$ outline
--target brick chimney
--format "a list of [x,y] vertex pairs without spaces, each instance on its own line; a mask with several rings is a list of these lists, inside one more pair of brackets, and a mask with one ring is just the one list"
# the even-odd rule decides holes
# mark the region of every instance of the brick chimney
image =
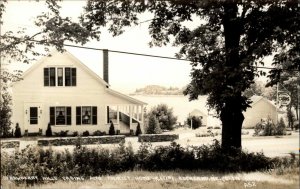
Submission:
[[108,57],[108,49],[104,49],[103,52],[103,76],[104,82],[105,80],[108,84],[109,82],[109,72]]

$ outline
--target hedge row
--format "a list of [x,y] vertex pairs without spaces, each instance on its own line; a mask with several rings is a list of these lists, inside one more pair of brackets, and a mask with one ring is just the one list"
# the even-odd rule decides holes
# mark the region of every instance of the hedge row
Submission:
[[1,141],[1,148],[19,148],[20,144],[20,141]]
[[40,146],[53,146],[72,145],[76,145],[79,143],[83,145],[92,144],[112,144],[116,143],[125,142],[125,136],[123,135],[116,135],[114,136],[102,136],[84,137],[75,137],[77,138],[72,137],[68,137],[51,139],[38,139],[37,143],[39,147]]
[[177,134],[140,134],[138,138],[138,141],[141,142],[156,142],[173,141],[179,139],[179,135]]
[[[66,177],[82,177],[87,178],[91,176],[98,176],[117,173],[136,169],[153,171],[160,170],[174,170],[178,169],[187,170],[203,170],[232,172],[239,171],[252,171],[269,169],[274,167],[283,166],[299,166],[299,159],[295,156],[291,159],[284,160],[268,158],[261,153],[250,153],[235,149],[228,151],[223,151],[218,141],[213,144],[209,145],[182,147],[174,142],[167,146],[161,146],[153,147],[148,143],[143,143],[135,154],[131,146],[126,146],[121,142],[118,148],[109,149],[101,148],[89,148],[79,145],[75,147],[73,153],[67,150],[63,151],[54,151],[51,149],[46,149],[35,147],[30,147],[12,154],[6,153],[1,153],[1,175],[5,176],[24,177],[36,177],[36,179],[27,182],[41,183],[46,182],[42,177],[55,177],[59,178]],[[22,183],[24,180],[14,182]]]

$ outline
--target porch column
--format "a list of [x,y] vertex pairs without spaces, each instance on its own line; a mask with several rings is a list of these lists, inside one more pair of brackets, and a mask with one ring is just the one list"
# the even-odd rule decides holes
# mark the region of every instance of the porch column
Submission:
[[120,128],[119,115],[119,105],[117,105],[117,122],[118,126],[116,134],[119,134],[120,132]]
[[137,106],[137,112],[136,110],[137,116],[137,120],[140,121],[140,117],[139,119],[140,115],[139,117],[140,111],[140,105]]
[[130,123],[129,121],[130,129],[130,134],[133,134],[132,124],[133,110],[133,106],[131,105],[129,105],[129,111]]
[[141,124],[140,124],[142,132],[144,133],[144,107],[142,104],[141,109]]

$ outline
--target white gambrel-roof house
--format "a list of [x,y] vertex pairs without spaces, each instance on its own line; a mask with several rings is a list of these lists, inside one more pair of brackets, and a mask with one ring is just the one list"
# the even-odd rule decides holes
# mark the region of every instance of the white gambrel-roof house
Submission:
[[101,78],[76,58],[68,52],[61,53],[56,51],[52,53],[50,57],[44,57],[24,73],[22,80],[14,84],[12,88],[13,108],[13,124],[19,123],[22,133],[36,133],[42,130],[44,135],[49,122],[51,124],[53,132],[59,132],[62,130],[69,130],[69,135],[76,131],[80,134],[88,129],[90,134],[97,130],[108,132],[111,120],[114,124],[115,128],[120,133],[127,134],[135,131],[139,122],[143,131],[143,114],[146,103],[113,90],[109,88],[108,79],[108,54],[104,54],[103,58],[104,72],[104,79]]
[[245,120],[244,118],[243,126],[244,128],[248,128],[253,127],[258,123],[260,123],[262,119],[269,119],[275,124],[277,124],[277,121],[278,115],[276,106],[270,101],[267,99],[261,96],[254,96],[250,98],[252,102],[250,105],[251,105],[251,108],[248,108],[244,114]]

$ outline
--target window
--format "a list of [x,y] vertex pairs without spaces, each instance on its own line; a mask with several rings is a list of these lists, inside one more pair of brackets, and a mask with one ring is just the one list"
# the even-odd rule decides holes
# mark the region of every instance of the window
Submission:
[[55,68],[51,67],[50,70],[50,86],[56,86],[56,81],[55,74],[56,76],[55,72]]
[[58,82],[57,85],[59,86],[63,86],[63,68],[58,68],[57,71],[57,78]]
[[38,124],[38,108],[36,107],[30,107],[30,112],[29,110],[30,116],[30,124],[33,125]]
[[76,86],[76,68],[72,68],[66,67],[65,70],[65,86]]
[[44,68],[44,86],[76,86],[77,82],[77,73],[76,68],[72,68],[68,67],[62,68],[48,67],[50,68]]
[[66,107],[62,106],[60,107],[50,107],[50,124],[53,125],[71,125],[71,107]]
[[94,107],[88,106],[84,106],[80,107],[76,107],[76,124],[79,125],[84,125],[88,124],[93,125],[97,125],[97,107],[93,106]]

